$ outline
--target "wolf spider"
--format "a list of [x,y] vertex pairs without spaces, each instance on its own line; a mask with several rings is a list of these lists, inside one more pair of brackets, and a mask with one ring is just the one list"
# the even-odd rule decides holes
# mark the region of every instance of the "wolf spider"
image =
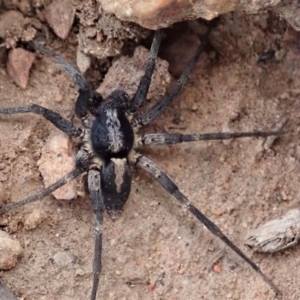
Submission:
[[75,107],[75,113],[82,121],[83,128],[78,128],[55,112],[39,105],[33,104],[17,107],[0,109],[0,115],[8,115],[20,113],[33,113],[41,115],[70,137],[79,137],[82,141],[82,145],[76,156],[76,166],[72,171],[53,184],[22,201],[5,206],[0,211],[0,215],[23,205],[42,199],[82,173],[87,172],[88,188],[95,217],[95,233],[93,267],[93,282],[90,300],[96,299],[101,267],[103,216],[105,209],[111,218],[117,218],[129,196],[131,187],[131,173],[130,164],[140,167],[148,173],[188,211],[207,227],[210,232],[219,238],[239,256],[249,264],[278,295],[282,293],[277,287],[245,253],[241,250],[208,218],[183,195],[177,186],[160,167],[147,157],[135,150],[148,145],[165,145],[203,140],[222,140],[246,137],[263,137],[282,134],[278,132],[257,132],[189,134],[171,133],[158,133],[139,135],[138,129],[150,123],[162,114],[182,89],[202,52],[205,43],[203,40],[195,55],[169,93],[163,96],[156,104],[143,114],[138,115],[134,114],[144,102],[149,89],[162,36],[162,30],[157,30],[154,35],[149,56],[145,68],[145,72],[140,81],[136,92],[132,100],[123,90],[115,90],[110,96],[105,99],[90,87],[83,76],[67,62],[56,54],[37,45],[34,45],[35,49],[54,58],[59,65],[68,72],[79,87],[79,93]]

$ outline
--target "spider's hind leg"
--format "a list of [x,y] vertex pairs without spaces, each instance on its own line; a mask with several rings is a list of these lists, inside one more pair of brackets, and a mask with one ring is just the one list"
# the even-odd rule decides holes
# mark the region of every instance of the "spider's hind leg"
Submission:
[[144,156],[137,157],[137,165],[143,169],[153,177],[161,186],[178,200],[183,206],[187,210],[191,213],[213,234],[219,238],[240,257],[250,265],[263,279],[274,291],[278,295],[282,294],[278,287],[275,285],[269,277],[265,275],[257,265],[240,249],[222,232],[220,228],[216,225],[191,203],[187,197],[182,194],[176,184],[151,160]]
[[159,145],[178,144],[178,143],[209,140],[226,140],[235,138],[256,137],[260,137],[277,136],[285,133],[281,131],[271,131],[267,132],[257,131],[251,132],[238,132],[234,133],[228,132],[213,133],[195,134],[166,133],[158,133],[146,134],[140,137],[142,145]]
[[90,299],[92,300],[96,299],[97,292],[99,284],[99,279],[101,271],[101,265],[102,243],[103,217],[104,211],[104,202],[103,195],[101,189],[101,181],[100,177],[101,175],[99,170],[90,169],[88,173],[88,186],[89,192],[91,199],[92,206],[95,216],[95,237],[94,250],[93,271],[94,275],[92,291]]

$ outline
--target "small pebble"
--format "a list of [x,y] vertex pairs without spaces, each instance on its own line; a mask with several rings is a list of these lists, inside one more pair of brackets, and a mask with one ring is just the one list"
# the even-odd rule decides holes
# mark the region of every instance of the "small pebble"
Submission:
[[47,7],[45,10],[45,16],[47,21],[49,25],[53,30],[57,36],[64,40],[68,37],[71,28],[75,17],[75,8],[73,5],[71,0],[54,0]]
[[24,89],[27,87],[29,79],[29,72],[35,59],[35,54],[26,50],[22,48],[16,48],[9,51],[7,66],[7,71],[9,76],[20,88]]
[[11,238],[11,236],[5,232],[0,230],[0,270],[9,270],[15,267],[18,261],[18,260],[21,256],[23,251],[19,241],[15,240],[16,239]]

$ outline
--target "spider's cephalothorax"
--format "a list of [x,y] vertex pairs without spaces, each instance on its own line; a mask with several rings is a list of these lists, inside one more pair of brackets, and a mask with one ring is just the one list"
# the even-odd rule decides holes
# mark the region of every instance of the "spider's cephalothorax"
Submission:
[[[170,92],[162,97],[156,104],[143,114],[136,116],[136,111],[144,103],[149,88],[162,35],[162,31],[158,29],[155,33],[148,60],[145,67],[145,73],[141,79],[134,97],[130,100],[125,92],[116,90],[104,101],[101,95],[90,88],[83,76],[63,59],[59,56],[39,46],[34,46],[38,50],[54,58],[73,78],[80,88],[75,107],[75,113],[82,120],[83,128],[78,128],[53,111],[38,105],[33,104],[19,107],[0,109],[0,116],[19,113],[33,113],[41,115],[70,137],[78,137],[82,139],[83,145],[78,152],[76,158],[76,164],[75,169],[53,184],[30,197],[21,201],[6,206],[0,210],[0,215],[20,206],[43,198],[84,172],[88,172],[88,187],[96,222],[95,229],[95,245],[93,267],[94,278],[90,300],[96,300],[101,265],[103,217],[104,209],[114,218],[120,213],[129,196],[131,184],[131,177],[130,164],[142,168],[148,173],[166,190],[171,194],[213,234],[219,238],[254,269],[277,294],[281,293],[277,287],[244,252],[228,239],[224,233],[183,195],[175,183],[151,160],[138,152],[136,148],[151,145],[162,145],[203,140],[220,140],[245,137],[264,137],[281,134],[281,132],[256,132],[191,134],[169,133],[160,133],[137,135],[137,129],[151,122],[162,114],[182,88],[195,65],[202,51],[207,39],[202,42],[195,55]],[[130,118],[126,117],[130,113]]]

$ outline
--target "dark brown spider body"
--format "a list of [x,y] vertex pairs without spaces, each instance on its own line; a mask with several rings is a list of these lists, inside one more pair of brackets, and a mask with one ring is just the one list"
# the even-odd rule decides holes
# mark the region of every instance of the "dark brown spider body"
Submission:
[[124,92],[116,89],[108,99],[101,103],[96,113],[96,117],[91,127],[90,139],[94,154],[103,160],[101,171],[101,185],[104,203],[105,208],[111,217],[116,218],[120,213],[129,196],[131,188],[131,172],[129,163],[127,158],[133,147],[134,141],[134,133],[132,125],[126,116],[125,111],[129,105],[129,96]]
[[[75,106],[75,114],[82,119],[83,128],[78,128],[55,112],[41,106],[32,104],[19,107],[0,109],[0,116],[21,113],[33,113],[41,115],[70,137],[78,137],[82,139],[83,145],[77,153],[75,168],[55,183],[22,201],[10,204],[0,209],[0,216],[10,210],[43,198],[86,171],[92,208],[95,214],[95,241],[93,267],[93,282],[90,300],[96,300],[101,270],[102,237],[104,209],[114,218],[119,215],[130,194],[131,184],[131,172],[130,165],[139,167],[148,173],[188,211],[199,221],[207,227],[210,232],[219,238],[238,255],[251,266],[278,295],[282,293],[277,287],[243,251],[239,248],[208,218],[197,208],[190,201],[180,190],[174,182],[151,160],[138,152],[137,148],[149,145],[163,145],[204,140],[221,140],[245,137],[263,137],[282,134],[281,132],[266,132],[214,133],[200,134],[160,133],[139,135],[136,129],[150,123],[164,112],[167,107],[181,90],[203,50],[204,41],[198,49],[196,54],[169,93],[165,95],[152,107],[142,115],[134,115],[145,100],[148,92],[163,31],[158,30],[155,34],[144,73],[132,101],[124,91],[116,90],[104,101],[101,95],[91,89],[81,74],[59,56],[39,46],[34,47],[43,53],[51,56],[71,75],[80,88],[79,93]],[[128,113],[132,113],[132,118],[127,117]]]

